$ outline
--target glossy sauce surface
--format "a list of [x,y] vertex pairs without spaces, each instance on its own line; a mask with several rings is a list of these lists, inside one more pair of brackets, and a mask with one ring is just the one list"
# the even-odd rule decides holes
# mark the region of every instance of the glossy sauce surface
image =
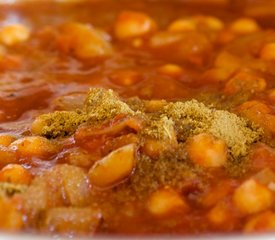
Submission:
[[[0,195],[0,229],[12,231],[89,236],[95,234],[128,234],[133,235],[174,234],[234,233],[275,231],[275,187],[275,154],[274,150],[275,118],[275,31],[269,6],[259,8],[235,6],[227,3],[194,3],[178,1],[147,1],[106,0],[69,3],[24,3],[12,5],[2,5],[0,9],[0,132],[0,183],[16,184],[19,190],[12,186],[11,193]],[[157,113],[167,102],[184,101],[195,99],[217,110],[226,110],[261,128],[262,137],[248,146],[248,153],[233,161],[227,142],[208,133],[195,134],[182,141],[178,127],[171,131],[168,142],[162,142],[143,135],[144,119],[124,112],[97,124],[80,124],[72,133],[57,137],[41,133],[34,121],[42,115],[56,111],[73,111],[87,107],[87,92],[96,88],[113,89],[132,110],[136,107],[149,117]],[[15,33],[3,32],[6,26],[20,23],[24,28],[16,28]],[[10,35],[13,40],[6,39]]]

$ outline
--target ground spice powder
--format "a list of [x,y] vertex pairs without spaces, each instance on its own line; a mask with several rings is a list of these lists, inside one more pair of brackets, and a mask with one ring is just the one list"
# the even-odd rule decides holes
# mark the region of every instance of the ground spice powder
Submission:
[[202,133],[210,133],[216,137],[224,140],[228,147],[229,152],[235,160],[247,154],[249,146],[260,139],[263,131],[252,124],[234,114],[227,111],[214,109],[206,106],[196,100],[192,100],[183,102],[171,102],[163,105],[158,111],[151,113],[147,113],[141,110],[135,111],[125,102],[119,98],[117,94],[111,90],[107,90],[100,88],[92,88],[89,92],[86,100],[83,109],[75,111],[58,111],[51,113],[38,116],[39,126],[34,133],[51,138],[67,136],[73,134],[79,125],[85,122],[93,124],[109,120],[120,114],[133,115],[138,116],[146,120],[142,134],[155,139],[163,140],[171,138],[171,134],[176,131],[178,142],[184,142],[189,137]]

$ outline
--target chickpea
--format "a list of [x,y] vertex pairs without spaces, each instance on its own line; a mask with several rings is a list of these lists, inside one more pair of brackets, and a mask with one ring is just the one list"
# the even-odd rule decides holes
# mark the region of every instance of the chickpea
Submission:
[[[272,110],[265,104],[259,101],[255,100],[250,100],[252,101],[248,101],[239,106],[238,109],[241,112],[245,112],[247,110],[253,110],[253,112],[256,112],[264,114],[268,114],[272,112]],[[254,120],[253,118],[252,120]]]
[[147,208],[151,214],[152,214],[159,217],[162,216],[168,215],[175,212],[179,211],[180,212],[185,212],[188,210],[188,206],[183,197],[181,196],[175,191],[169,187],[164,187],[166,188],[160,189],[152,193],[148,200],[147,204]]
[[83,150],[84,149],[78,148],[72,148],[67,151],[67,156],[66,154],[65,160],[71,165],[82,167],[84,168],[91,167],[93,163],[97,160],[98,160],[95,155]]
[[209,30],[218,31],[223,29],[225,27],[224,26],[223,22],[219,19],[215,17],[211,16],[195,16],[190,18],[184,19],[180,19],[176,20],[169,25],[168,30],[171,31],[194,31],[198,28],[201,28]]
[[31,136],[29,137],[24,137],[13,142],[10,146],[11,149],[16,151],[20,156],[29,157],[35,156],[43,158],[48,157],[54,154],[58,151],[58,145],[54,142],[43,137],[35,136]]
[[224,27],[224,23],[219,19],[215,17],[211,16],[207,16],[202,19],[204,24],[211,30],[218,31],[222,30]]
[[15,163],[19,160],[17,160],[16,152],[8,148],[9,147],[0,146],[0,163],[1,165],[5,165],[11,163]]
[[186,148],[189,158],[195,163],[201,166],[206,167],[220,167],[224,165],[227,159],[227,147],[224,141],[220,139],[218,139],[211,135],[210,134],[202,133],[203,134],[196,135],[192,137],[188,140]]
[[266,104],[256,100],[250,100],[252,101],[248,101],[237,107],[237,111],[243,116],[254,122],[258,124],[263,128],[267,135],[268,134],[275,134],[275,117],[272,113],[272,109]]
[[141,74],[136,71],[132,70],[121,70],[115,73],[110,76],[110,80],[114,83],[121,86],[131,86],[141,81],[142,79],[142,78]]
[[3,146],[8,147],[11,143],[17,139],[14,135],[6,134],[0,134],[0,146]]
[[253,33],[259,31],[260,28],[257,22],[254,20],[250,18],[241,18],[239,19],[238,19],[231,24],[230,29],[233,33],[238,34],[248,34]]
[[159,132],[161,132],[162,136],[161,138],[157,138],[150,136],[146,136],[142,150],[145,154],[154,159],[156,159],[163,155],[165,155],[165,153],[170,153],[174,152],[178,145],[176,133],[174,126],[174,123],[167,118],[164,118],[159,121],[156,123],[162,126],[162,127],[161,131],[159,128]]
[[60,35],[57,40],[57,44],[60,50],[66,53],[73,52],[74,56],[80,59],[88,59],[98,57],[106,57],[112,55],[113,49],[111,44],[109,35],[105,32],[101,30],[95,28],[88,24],[74,23],[70,23],[60,26]]
[[247,180],[236,189],[233,196],[233,203],[244,215],[257,213],[261,211],[266,210],[272,205],[273,201],[273,195],[271,191],[266,187],[255,180],[254,179],[251,179]]
[[148,100],[150,101],[145,101],[145,111],[150,113],[152,112],[156,112],[162,109],[167,103],[165,100]]
[[271,211],[267,211],[254,216],[247,221],[244,227],[244,232],[250,233],[253,232],[261,232],[274,231],[275,229],[275,213],[274,213]]
[[213,82],[215,83],[224,82],[230,77],[231,73],[231,71],[226,68],[213,68],[208,70],[203,74],[202,78],[204,82],[208,82],[212,83]]
[[21,165],[17,164],[7,164],[0,172],[0,181],[4,182],[8,182],[18,184],[30,184],[32,177],[30,173],[24,168]]
[[74,235],[83,236],[84,234],[96,232],[97,227],[101,223],[102,215],[99,209],[95,208],[87,207],[58,207],[54,208],[50,208],[46,210],[44,215],[40,222],[40,227],[49,231],[53,228],[58,235],[66,235],[66,233],[70,232],[70,235]]
[[23,227],[23,218],[22,213],[19,212],[13,202],[9,200],[4,198],[0,198],[0,229],[3,230],[14,231],[18,231],[22,229]]
[[261,50],[260,54],[260,58],[267,61],[275,61],[275,43],[267,43],[269,44],[264,45],[262,49]]
[[183,37],[181,32],[174,32],[165,31],[161,32],[158,32],[153,35],[150,39],[149,46],[154,49],[166,47],[176,43],[182,40]]
[[129,144],[114,151],[102,159],[97,161],[90,169],[88,173],[88,176],[92,185],[101,188],[106,188],[114,186],[118,184],[124,180],[129,176],[130,176],[134,169],[136,163],[135,150],[135,144]]
[[10,46],[14,45],[18,43],[26,41],[29,38],[30,34],[30,30],[25,26],[21,24],[15,24],[11,25],[3,26],[0,30],[0,42],[5,45]]
[[221,51],[216,58],[215,63],[215,67],[225,69],[228,71],[230,71],[229,74],[230,76],[230,74],[238,69],[242,63],[242,60],[238,57],[237,56],[232,54],[227,51]]
[[[85,93],[74,93],[66,95],[65,95],[58,97],[57,98],[53,100],[54,109],[63,111],[63,110],[67,111],[78,110],[76,109],[81,109],[84,104],[85,100],[87,96]],[[33,122],[36,122],[37,126],[40,129],[37,129],[36,133],[39,132],[41,132],[41,128],[43,128],[44,124],[46,124],[41,121],[39,124],[35,121],[39,118],[35,118],[37,119]],[[40,127],[39,125],[40,123],[41,125]]]
[[180,77],[183,73],[183,69],[179,66],[175,64],[166,64],[158,68],[158,72],[161,74],[166,75],[172,77],[176,77],[174,78]]
[[169,25],[168,28],[169,31],[175,31],[173,32],[184,31],[195,31],[196,29],[196,25],[195,21],[191,18],[189,19],[180,19],[176,20]]
[[148,156],[154,159],[155,159],[159,158],[162,154],[168,150],[169,150],[169,144],[167,144],[167,142],[161,140],[150,138],[146,138],[148,139],[145,139],[143,148],[142,149],[143,152]]
[[220,226],[232,222],[232,211],[224,202],[220,202],[208,212],[207,217],[208,220],[214,225]]
[[252,72],[246,71],[240,71],[227,82],[224,89],[224,93],[229,94],[235,94],[239,92],[245,91],[256,92],[260,92],[264,91],[267,85],[266,80],[263,78],[256,75]]
[[114,29],[115,35],[117,38],[121,40],[130,38],[137,37],[150,33],[156,30],[157,26],[155,22],[155,21],[145,14],[140,12],[128,11],[123,11],[118,17],[115,23]]

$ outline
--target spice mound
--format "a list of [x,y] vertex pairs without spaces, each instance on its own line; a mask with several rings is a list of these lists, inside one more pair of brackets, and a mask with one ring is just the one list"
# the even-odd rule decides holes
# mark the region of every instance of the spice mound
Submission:
[[177,142],[185,142],[188,138],[201,133],[209,133],[216,137],[225,141],[229,150],[230,154],[235,160],[246,155],[251,144],[260,140],[262,135],[262,130],[254,124],[230,112],[209,107],[194,99],[187,101],[167,102],[163,100],[157,100],[147,101],[136,98],[132,107],[131,101],[121,99],[113,90],[108,90],[101,88],[92,88],[88,93],[86,100],[82,109],[71,111],[54,111],[56,112],[41,115],[36,118],[32,125],[32,131],[34,134],[44,136],[48,138],[55,138],[68,136],[74,134],[77,128],[84,123],[93,126],[108,121],[121,114],[140,118],[143,122],[143,128],[140,135],[160,140],[171,139],[175,137]]

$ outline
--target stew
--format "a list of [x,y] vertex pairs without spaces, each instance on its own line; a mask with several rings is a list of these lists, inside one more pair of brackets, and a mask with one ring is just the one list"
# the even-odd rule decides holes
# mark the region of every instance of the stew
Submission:
[[274,5],[242,5],[235,1],[145,1],[112,0],[59,2],[39,1],[0,5],[0,230],[5,231],[73,236],[113,235],[143,235],[162,234],[187,235],[217,233],[246,233],[275,231],[275,27],[272,22]]

